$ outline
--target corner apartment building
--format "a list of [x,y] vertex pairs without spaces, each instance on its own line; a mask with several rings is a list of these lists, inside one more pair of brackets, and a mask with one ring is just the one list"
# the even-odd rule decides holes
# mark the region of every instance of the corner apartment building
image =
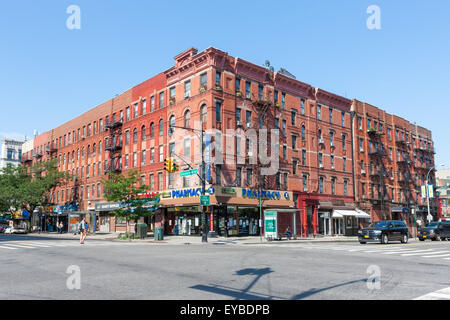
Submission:
[[[66,186],[62,186],[53,192],[52,197],[55,207],[44,209],[51,221],[53,212],[67,215],[69,226],[78,214],[92,214],[95,229],[105,231],[125,231],[125,223],[113,217],[110,212],[117,204],[105,203],[101,181],[111,172],[124,172],[137,168],[142,174],[142,182],[151,186],[150,194],[160,194],[162,208],[151,224],[164,226],[168,234],[199,234],[201,217],[200,195],[202,190],[200,176],[207,180],[205,191],[209,194],[211,203],[207,210],[209,228],[221,235],[258,235],[264,210],[275,210],[286,213],[282,219],[285,227],[290,224],[298,236],[342,234],[348,235],[355,234],[361,223],[367,221],[370,216],[361,210],[370,210],[375,221],[382,217],[360,197],[354,202],[354,189],[359,190],[363,178],[352,173],[361,160],[369,164],[369,156],[356,151],[356,142],[362,137],[367,145],[369,134],[355,129],[356,118],[351,114],[366,112],[356,110],[356,102],[296,80],[293,76],[281,70],[277,72],[230,55],[215,48],[209,48],[201,52],[191,48],[175,57],[173,67],[70,121],[35,138],[32,149],[25,154],[23,162],[40,161],[57,156],[59,169],[72,174],[77,178]],[[199,176],[180,177],[179,173],[169,174],[164,171],[164,159],[172,155],[182,169],[198,168]],[[272,165],[257,159],[261,154],[276,155],[276,170],[265,176],[261,172]],[[416,128],[417,143],[431,141],[431,135]],[[392,187],[401,194],[408,188],[399,182]],[[406,150],[399,145],[395,144],[394,153]],[[267,142],[260,143],[265,129],[267,133]],[[202,145],[206,167],[202,169]],[[428,165],[429,157],[423,154],[422,160]],[[395,164],[393,170],[399,171],[401,164]],[[202,129],[205,137],[202,144],[200,140]],[[407,132],[414,131],[408,122]],[[395,128],[393,116],[389,123]]]
[[[352,105],[354,116],[353,130],[354,140],[355,199],[358,206],[367,212],[370,212],[374,221],[390,219],[406,221],[411,228],[414,224],[413,208],[416,214],[415,218],[426,222],[427,208],[426,199],[422,199],[420,195],[420,185],[425,184],[427,176],[431,185],[435,182],[434,165],[434,148],[431,131],[411,123],[404,119],[386,112],[374,106],[354,99]],[[432,199],[430,202],[431,210],[436,215],[437,202]]]

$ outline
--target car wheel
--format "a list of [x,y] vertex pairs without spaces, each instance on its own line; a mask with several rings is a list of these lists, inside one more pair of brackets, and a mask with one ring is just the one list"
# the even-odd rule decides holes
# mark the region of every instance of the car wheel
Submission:
[[366,244],[366,242],[360,242],[360,244]]
[[408,241],[408,237],[405,233],[402,237],[401,243],[402,243],[406,244]]
[[388,244],[388,236],[385,234],[383,234],[381,238],[381,244]]
[[419,241],[425,241],[425,239],[419,239]]

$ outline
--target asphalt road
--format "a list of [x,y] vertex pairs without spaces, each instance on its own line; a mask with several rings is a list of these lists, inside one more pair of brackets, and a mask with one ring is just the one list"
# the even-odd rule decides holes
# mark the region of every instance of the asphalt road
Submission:
[[373,300],[404,300],[415,299],[439,290],[444,293],[426,296],[444,299],[450,284],[450,241],[383,245],[378,244],[338,243],[247,245],[179,245],[101,241],[88,241],[82,246],[77,240],[40,238],[25,236],[10,236],[0,235],[0,299],[14,300],[39,299],[155,299],[174,300],[255,299]]

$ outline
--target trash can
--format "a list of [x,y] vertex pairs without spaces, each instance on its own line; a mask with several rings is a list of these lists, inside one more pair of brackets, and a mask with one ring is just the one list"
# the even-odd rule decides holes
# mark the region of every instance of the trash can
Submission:
[[140,224],[137,226],[136,233],[137,238],[142,239],[146,238],[147,234],[147,224]]

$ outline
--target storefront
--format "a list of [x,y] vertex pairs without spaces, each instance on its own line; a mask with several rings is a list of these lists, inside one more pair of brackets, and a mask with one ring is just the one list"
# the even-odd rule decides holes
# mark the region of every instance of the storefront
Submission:
[[[210,203],[206,208],[206,221],[209,231],[221,236],[256,236],[260,234],[264,210],[271,208],[293,208],[292,193],[290,192],[275,190],[257,190],[235,187],[208,186],[205,192],[209,197]],[[173,235],[194,235],[199,236],[202,232],[202,207],[200,204],[200,197],[202,194],[202,188],[186,188],[188,189],[173,190],[160,193],[161,204],[163,208],[165,233]]]
[[29,230],[30,224],[30,215],[28,211],[26,210],[22,210],[14,213],[11,216],[13,222],[13,226],[16,228],[24,229]]

